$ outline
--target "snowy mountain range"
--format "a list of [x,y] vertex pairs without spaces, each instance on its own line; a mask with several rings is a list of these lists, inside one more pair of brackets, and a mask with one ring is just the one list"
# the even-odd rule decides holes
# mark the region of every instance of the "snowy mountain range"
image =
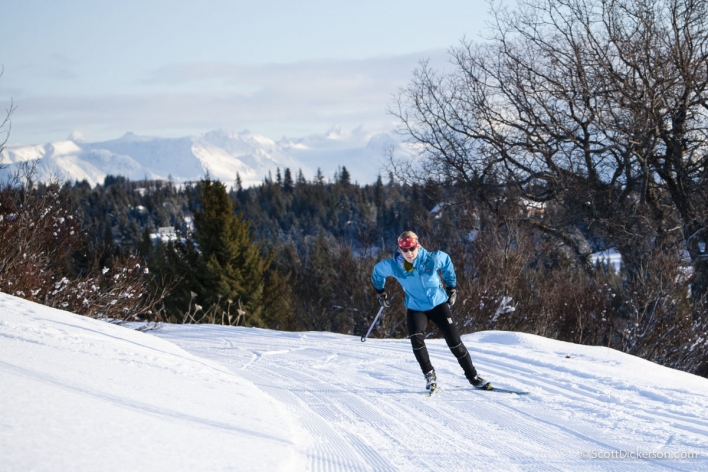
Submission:
[[36,164],[37,180],[46,181],[54,176],[62,180],[80,181],[85,180],[93,186],[102,182],[107,175],[121,175],[133,180],[148,179],[171,179],[176,183],[198,180],[206,174],[229,185],[234,184],[238,172],[245,187],[260,183],[270,173],[274,178],[278,169],[290,168],[294,178],[300,169],[308,180],[320,169],[325,177],[332,178],[340,166],[346,166],[353,180],[362,184],[374,183],[391,149],[405,152],[399,138],[392,133],[368,132],[361,127],[349,132],[334,128],[326,133],[297,138],[283,138],[278,141],[248,131],[236,132],[222,129],[209,132],[203,135],[177,138],[146,137],[128,133],[118,139],[101,142],[85,142],[77,138],[33,146],[8,146],[0,155],[0,180],[14,173],[21,164],[27,162]]

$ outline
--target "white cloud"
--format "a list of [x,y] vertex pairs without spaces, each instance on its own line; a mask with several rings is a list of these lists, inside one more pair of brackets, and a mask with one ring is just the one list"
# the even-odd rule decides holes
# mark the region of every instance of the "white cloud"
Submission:
[[108,94],[57,94],[16,99],[17,110],[13,118],[13,131],[10,141],[19,144],[32,144],[62,139],[74,129],[81,129],[87,139],[102,140],[114,138],[127,131],[164,136],[180,136],[200,133],[215,128],[248,129],[277,139],[284,135],[293,136],[322,132],[335,124],[350,129],[365,123],[369,128],[392,129],[394,118],[385,112],[395,93],[411,79],[413,70],[421,59],[429,58],[440,64],[446,57],[445,51],[438,50],[424,53],[359,60],[329,60],[305,61],[281,64],[247,65],[220,63],[200,63],[178,64],[158,68],[120,93]]

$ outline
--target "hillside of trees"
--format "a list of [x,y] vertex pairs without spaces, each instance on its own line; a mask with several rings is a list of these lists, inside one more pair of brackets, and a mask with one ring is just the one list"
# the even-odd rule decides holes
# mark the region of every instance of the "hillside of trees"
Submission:
[[[324,330],[362,336],[379,307],[369,278],[374,264],[395,250],[396,236],[410,227],[419,234],[423,247],[448,251],[457,267],[460,296],[453,310],[463,333],[490,329],[523,331],[572,342],[608,346],[684,370],[702,373],[706,362],[705,320],[695,314],[689,289],[693,274],[677,245],[674,252],[647,254],[649,269],[642,278],[631,277],[624,264],[619,273],[606,263],[594,264],[576,252],[581,240],[591,253],[607,249],[612,241],[595,235],[591,225],[583,226],[575,209],[564,204],[536,206],[519,194],[504,193],[482,205],[476,198],[461,199],[459,189],[387,181],[361,187],[348,181],[345,167],[334,179],[277,179],[267,179],[258,187],[228,189],[223,183],[207,179],[179,187],[164,181],[133,181],[113,176],[93,189],[84,183],[57,185],[7,186],[2,189],[3,234],[6,239],[21,220],[9,217],[40,202],[57,202],[52,224],[34,244],[31,238],[17,236],[12,241],[26,241],[22,250],[45,254],[48,263],[36,269],[45,275],[48,297],[11,277],[12,272],[34,281],[19,250],[5,251],[2,261],[11,261],[0,275],[0,283],[6,292],[92,316],[121,320],[145,319],[152,322],[229,324],[287,330]],[[405,337],[404,297],[394,280],[387,287],[395,297],[374,337]],[[125,281],[140,294],[122,299],[122,305],[110,305],[117,292],[104,283],[128,266],[142,268]],[[99,310],[72,286],[84,286],[102,276],[105,288],[94,290],[104,301]],[[542,227],[577,222],[574,240],[567,243]],[[71,238],[64,228],[54,236],[56,221],[73,221]],[[40,204],[25,221],[32,221],[48,211]],[[66,280],[63,299],[51,288],[60,280]],[[12,209],[6,202],[11,194],[19,200]],[[46,253],[47,237],[57,254]]]
[[[300,176],[291,181],[289,168],[256,187],[244,189],[236,184],[229,192],[225,185],[208,179],[178,187],[168,182],[132,182],[120,177],[108,177],[104,184],[93,188],[81,183],[65,187],[76,207],[78,216],[88,227],[95,246],[108,248],[113,255],[134,254],[146,261],[152,273],[165,280],[180,280],[179,285],[164,303],[163,320],[176,322],[212,320],[237,316],[238,310],[245,312],[240,321],[249,325],[285,329],[309,329],[348,332],[366,323],[375,300],[369,285],[370,270],[382,251],[389,253],[394,249],[397,235],[416,220],[427,221],[434,201],[421,189],[379,180],[373,185],[359,186],[350,182],[345,166],[331,180],[319,175],[310,183]],[[446,217],[433,221],[452,236],[451,221]],[[174,234],[166,238],[158,237],[159,228],[174,228]]]

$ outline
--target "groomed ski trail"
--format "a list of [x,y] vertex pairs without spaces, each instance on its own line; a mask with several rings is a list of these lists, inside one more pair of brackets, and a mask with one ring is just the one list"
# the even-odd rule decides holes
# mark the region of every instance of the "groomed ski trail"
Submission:
[[[325,333],[289,333],[247,328],[172,325],[155,332],[193,354],[217,362],[250,381],[289,410],[313,439],[308,455],[308,471],[489,470],[522,471],[581,470],[708,470],[708,381],[605,348],[574,345],[520,333],[484,332],[462,337],[481,375],[498,387],[531,392],[526,397],[471,390],[443,340],[427,340],[441,391],[426,399],[423,379],[407,340],[370,340],[361,344],[360,337]],[[646,458],[612,459],[612,455],[658,452],[698,456],[684,459]]]

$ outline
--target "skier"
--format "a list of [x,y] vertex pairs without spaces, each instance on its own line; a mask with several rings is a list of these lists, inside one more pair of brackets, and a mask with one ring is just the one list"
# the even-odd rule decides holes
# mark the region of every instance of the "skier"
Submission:
[[[392,276],[399,282],[406,294],[404,303],[407,309],[407,327],[414,354],[426,379],[426,388],[432,392],[437,388],[435,372],[430,360],[424,340],[426,327],[429,319],[434,322],[444,337],[448,346],[457,359],[470,383],[477,388],[491,388],[490,383],[478,376],[468,351],[462,342],[457,328],[452,318],[450,307],[455,303],[457,295],[455,271],[449,255],[441,251],[429,252],[419,245],[417,234],[411,231],[406,231],[398,237],[398,246],[394,252],[393,257],[379,262],[374,267],[371,280],[376,290],[379,303],[386,308],[391,305],[385,286],[385,277]],[[442,274],[446,288],[441,285],[440,271]]]

